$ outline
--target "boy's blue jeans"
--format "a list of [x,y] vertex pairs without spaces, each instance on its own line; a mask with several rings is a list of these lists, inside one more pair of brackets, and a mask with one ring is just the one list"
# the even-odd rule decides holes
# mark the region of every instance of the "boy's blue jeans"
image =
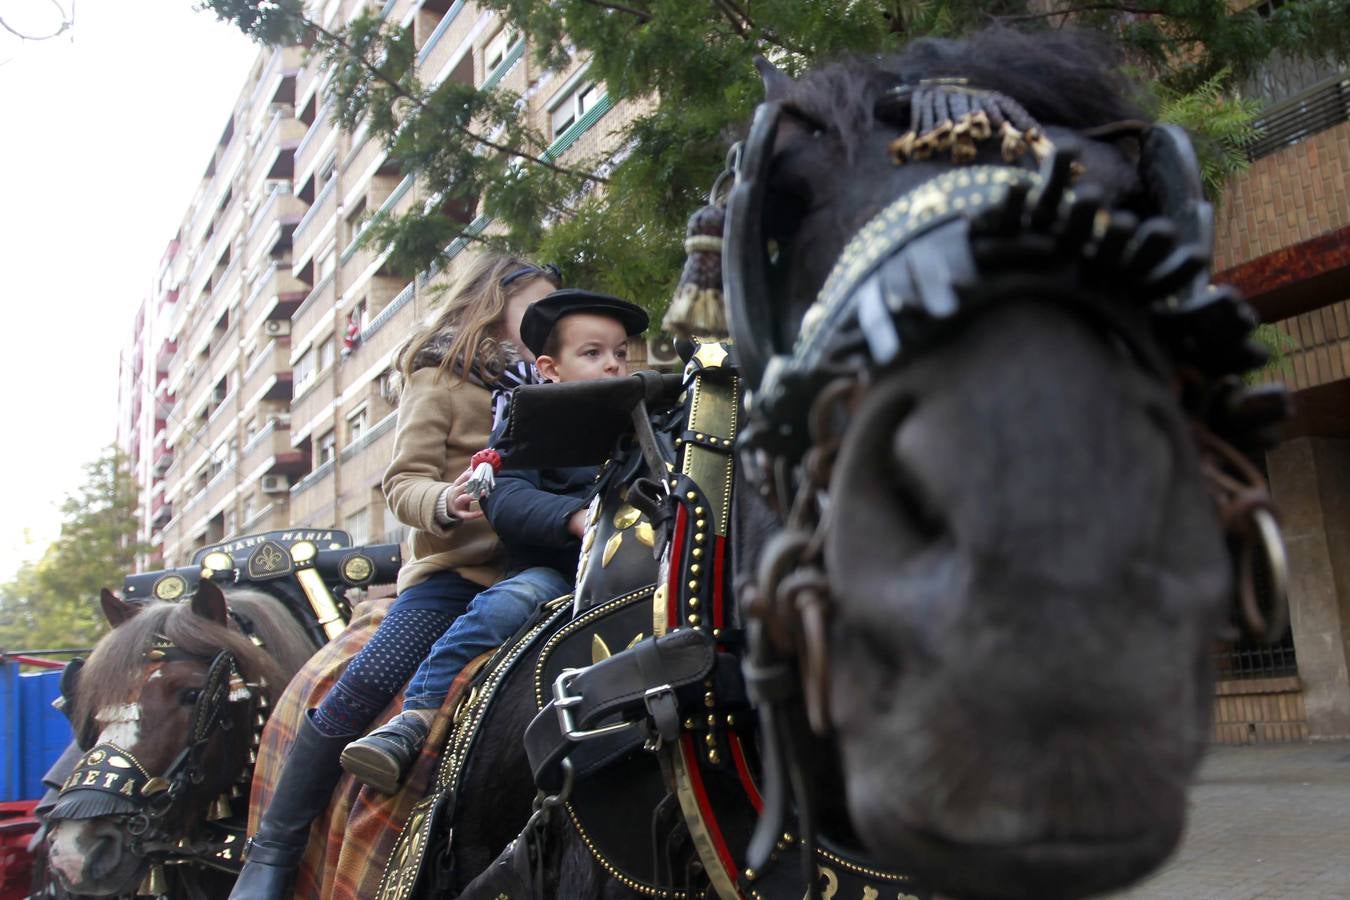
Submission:
[[437,709],[442,705],[454,679],[466,665],[481,653],[498,647],[518,631],[541,604],[570,593],[574,584],[553,568],[534,567],[509,577],[478,593],[461,616],[437,640],[406,687],[403,709]]

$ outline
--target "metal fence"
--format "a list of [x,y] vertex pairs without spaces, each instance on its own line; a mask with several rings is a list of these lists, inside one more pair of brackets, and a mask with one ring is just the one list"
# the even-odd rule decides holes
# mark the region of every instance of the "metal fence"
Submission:
[[1220,647],[1215,653],[1215,669],[1219,679],[1245,679],[1290,676],[1298,674],[1296,655],[1292,636],[1287,629],[1281,640],[1272,644],[1268,644],[1250,639],[1243,639]]
[[1246,147],[1248,158],[1255,160],[1350,120],[1350,72],[1342,72],[1325,79],[1299,94],[1268,107],[1254,122],[1260,130],[1260,136]]

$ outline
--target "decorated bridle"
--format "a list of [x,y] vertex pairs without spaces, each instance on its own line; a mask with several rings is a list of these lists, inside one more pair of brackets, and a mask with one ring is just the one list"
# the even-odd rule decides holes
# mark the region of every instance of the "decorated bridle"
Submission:
[[[110,817],[122,823],[131,853],[151,860],[151,867],[136,895],[163,896],[169,894],[164,865],[197,865],[228,872],[238,872],[242,864],[240,852],[244,843],[246,806],[260,735],[270,709],[265,681],[245,683],[237,657],[224,649],[210,660],[191,715],[186,744],[162,772],[153,776],[129,750],[107,740],[88,748],[62,786],[49,818],[74,820]],[[247,761],[230,790],[211,803],[203,832],[194,839],[173,834],[167,829],[191,787],[204,781],[203,755],[217,733],[235,729],[236,704],[247,703],[245,720],[253,726]],[[209,659],[182,649],[164,634],[154,633],[140,654],[147,681],[165,663]],[[138,704],[124,704],[97,710],[95,720],[104,726],[138,721],[140,709]],[[62,706],[71,709],[81,663],[74,660],[62,675]],[[230,609],[230,620],[256,647],[264,646],[250,619]],[[88,739],[77,730],[77,740]]]
[[[1175,126],[1121,121],[1085,135],[1139,139],[1139,173],[1154,215],[1144,218],[1108,205],[1101,188],[1073,185],[1082,168],[1075,140],[1052,141],[1024,109],[1009,97],[949,78],[892,89],[877,103],[877,117],[910,125],[889,147],[895,165],[949,151],[956,168],[923,183],[887,205],[848,242],[789,347],[772,326],[784,262],[771,252],[765,218],[770,162],[785,106],[769,101],[758,107],[747,139],[734,147],[708,206],[691,220],[685,278],[702,286],[676,298],[664,327],[677,333],[714,334],[718,326],[710,272],[720,263],[727,325],[747,391],[746,423],[737,445],[748,486],[767,501],[781,528],[761,551],[757,572],[738,572],[737,594],[746,629],[745,675],[760,719],[764,806],[746,861],[757,870],[772,863],[786,828],[798,833],[809,894],[814,896],[818,806],[804,771],[815,741],[830,734],[828,698],[830,592],[823,551],[830,481],[851,402],[879,372],[920,355],[949,327],[1015,291],[1047,297],[1112,332],[1155,377],[1178,385],[1182,406],[1192,421],[1204,473],[1234,554],[1241,620],[1257,636],[1278,637],[1285,623],[1287,573],[1272,501],[1263,477],[1237,448],[1256,450],[1289,411],[1282,387],[1246,388],[1239,375],[1263,363],[1265,353],[1248,339],[1257,319],[1232,288],[1209,284],[1213,210],[1203,196],[1198,164],[1186,133]],[[1004,165],[972,164],[984,141],[998,141]],[[1259,569],[1270,581],[1264,609],[1256,588]],[[1104,296],[1118,291],[1136,298],[1132,307]]]

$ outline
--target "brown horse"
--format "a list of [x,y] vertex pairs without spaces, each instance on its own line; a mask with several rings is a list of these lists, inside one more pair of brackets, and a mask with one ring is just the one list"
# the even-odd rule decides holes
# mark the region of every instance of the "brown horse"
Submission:
[[[134,893],[154,864],[165,861],[176,884],[155,887],[176,897],[224,897],[234,880],[239,847],[208,845],[205,828],[214,803],[230,802],[232,816],[240,817],[247,802],[254,725],[315,648],[302,625],[271,594],[229,587],[228,596],[210,580],[202,580],[191,603],[126,603],[105,589],[100,601],[111,628],[74,678],[71,721],[84,755],[49,818],[48,861],[62,887],[78,895],[113,896]],[[209,856],[215,859],[202,866],[191,863]]]

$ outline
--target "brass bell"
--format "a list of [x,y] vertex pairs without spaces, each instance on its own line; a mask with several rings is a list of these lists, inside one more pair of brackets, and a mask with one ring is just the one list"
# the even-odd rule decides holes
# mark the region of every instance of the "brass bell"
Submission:
[[217,821],[227,819],[233,814],[229,797],[222,793],[213,801],[207,816],[207,821]]
[[166,896],[168,892],[167,877],[163,866],[159,864],[154,864],[150,868],[137,890],[137,896],[148,896],[157,897]]

